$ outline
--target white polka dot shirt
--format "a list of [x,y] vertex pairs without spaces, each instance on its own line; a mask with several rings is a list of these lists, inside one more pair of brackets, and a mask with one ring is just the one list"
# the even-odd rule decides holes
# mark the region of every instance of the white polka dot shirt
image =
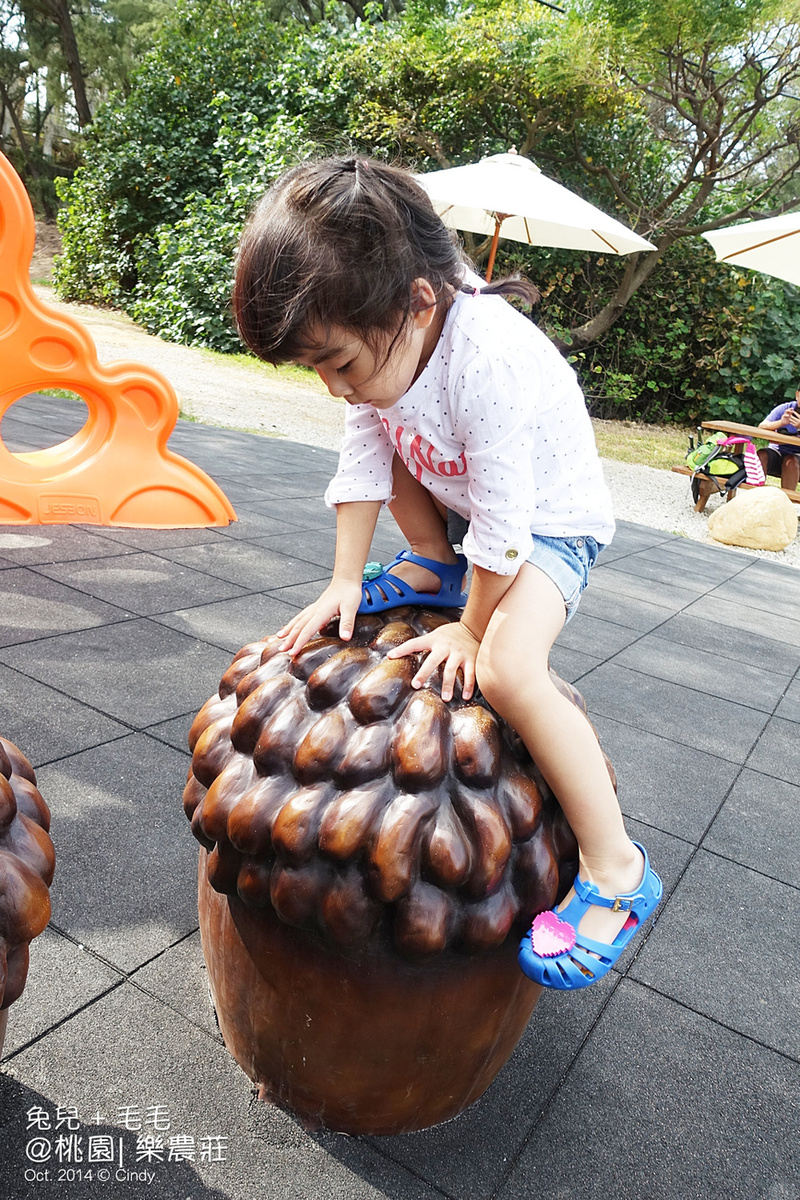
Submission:
[[471,521],[463,549],[472,562],[499,575],[515,574],[532,551],[532,533],[550,536],[589,536],[608,544],[614,532],[612,504],[603,476],[583,395],[572,369],[542,331],[500,297],[459,294],[450,308],[439,341],[419,377],[395,405],[380,412],[368,405],[349,406],[338,470],[325,495],[329,506],[348,501],[389,500],[392,494],[391,465],[395,450],[415,477],[445,505]]

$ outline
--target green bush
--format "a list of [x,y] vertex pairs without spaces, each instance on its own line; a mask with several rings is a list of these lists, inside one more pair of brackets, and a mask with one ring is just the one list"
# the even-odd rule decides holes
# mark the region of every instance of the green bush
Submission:
[[252,114],[244,114],[237,130],[227,123],[233,119],[226,95],[215,102],[228,110],[215,147],[223,162],[221,185],[211,196],[191,195],[179,220],[156,227],[154,241],[149,237],[141,239],[142,249],[138,257],[140,275],[129,312],[150,330],[176,342],[205,346],[224,352],[242,350],[229,308],[236,243],[251,206],[280,172],[316,150],[299,119],[278,118],[268,129],[262,129]]
[[[86,134],[86,160],[71,182],[58,184],[67,208],[60,218],[65,248],[55,274],[62,298],[114,304],[168,339],[227,350],[240,348],[227,310],[236,240],[253,201],[284,166],[317,151],[334,151],[347,139],[356,146],[393,157],[399,146],[431,167],[444,153],[456,162],[508,148],[524,127],[514,95],[540,131],[532,157],[552,162],[563,160],[564,118],[590,126],[587,144],[600,160],[623,150],[653,180],[669,172],[669,155],[638,108],[606,124],[620,97],[596,87],[593,54],[571,55],[573,26],[548,18],[532,5],[480,3],[463,19],[446,17],[447,5],[412,4],[405,19],[378,24],[346,25],[333,2],[325,24],[276,23],[268,0],[178,0],[157,44],[142,64],[127,97],[104,108]],[[502,244],[495,276],[518,269],[538,284],[544,296],[535,318],[575,362],[594,416],[689,423],[710,416],[758,419],[797,385],[793,354],[800,332],[796,290],[762,275],[738,272],[715,261],[707,242],[693,237],[675,243],[611,328],[586,349],[571,351],[569,331],[589,320],[615,291],[623,264],[619,258]],[[565,166],[564,184],[585,191],[586,176]],[[615,196],[601,191],[587,197],[613,213]],[[542,88],[565,101],[542,106]]]
[[225,111],[215,100],[224,94],[229,110],[251,115],[266,126],[303,100],[302,73],[322,50],[296,26],[275,24],[265,0],[179,0],[157,43],[135,75],[130,95],[101,109],[86,134],[85,161],[71,180],[59,182],[59,194],[66,207],[59,218],[65,249],[54,279],[61,298],[127,305],[127,297],[135,292],[143,261],[151,271],[155,229],[182,221],[190,197],[213,195],[219,187],[225,164],[225,143],[219,139]]
[[800,382],[800,365],[796,349],[800,344],[800,290],[791,285],[754,272],[736,273],[737,293],[725,313],[725,322],[719,342],[709,352],[701,366],[708,371],[709,387],[707,410],[711,417],[749,422],[759,421],[776,405],[793,397]]
[[660,268],[634,296],[611,330],[584,350],[569,352],[569,329],[589,318],[610,289],[609,273],[619,271],[619,260],[555,250],[514,248],[506,242],[496,273],[518,269],[536,282],[544,295],[536,319],[549,335],[564,344],[566,353],[579,374],[592,415],[606,419],[693,423],[699,419],[760,420],[777,402],[794,395],[800,373],[794,349],[800,342],[800,310],[798,289],[760,273],[737,270],[716,261],[708,244],[699,238],[676,243],[665,256]]

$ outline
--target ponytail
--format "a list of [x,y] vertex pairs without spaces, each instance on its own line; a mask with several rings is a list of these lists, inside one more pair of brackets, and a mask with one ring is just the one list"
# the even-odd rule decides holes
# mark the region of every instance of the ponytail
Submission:
[[505,297],[514,295],[520,297],[532,309],[540,302],[541,296],[537,287],[531,282],[518,276],[516,276],[483,285],[479,288],[474,288],[467,284],[463,285],[460,290],[468,293],[486,296],[500,295]]

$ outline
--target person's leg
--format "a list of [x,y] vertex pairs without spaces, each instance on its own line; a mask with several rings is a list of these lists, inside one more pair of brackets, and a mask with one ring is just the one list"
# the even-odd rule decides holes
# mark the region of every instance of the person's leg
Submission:
[[[633,891],[643,879],[643,857],[625,832],[619,805],[597,738],[582,712],[556,689],[548,673],[549,652],[565,621],[565,600],[553,581],[538,568],[526,562],[495,611],[481,645],[477,663],[478,684],[486,700],[518,732],[561,805],[580,846],[580,877],[596,885],[601,894],[611,897]],[[593,905],[578,925],[582,934],[610,944],[627,920],[628,914]],[[572,892],[561,906],[561,910],[571,900]]]
[[800,482],[800,456],[796,455],[782,455],[781,474],[781,487],[794,492]]
[[[458,558],[448,539],[446,511],[424,486],[413,477],[396,453],[393,462],[393,497],[389,504],[390,512],[414,553],[426,558],[449,565],[457,563]],[[392,569],[392,574],[396,574],[418,592],[434,594],[439,590],[442,581],[433,572],[415,563],[405,562]]]
[[782,459],[780,454],[774,449],[767,447],[757,451],[758,457],[764,471],[765,475],[777,477],[781,477],[782,467]]

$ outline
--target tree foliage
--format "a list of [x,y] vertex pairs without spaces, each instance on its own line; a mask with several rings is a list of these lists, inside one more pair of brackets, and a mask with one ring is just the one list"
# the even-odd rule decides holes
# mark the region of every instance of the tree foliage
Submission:
[[306,60],[315,60],[315,45],[298,27],[279,25],[265,18],[261,5],[247,0],[183,0],[165,23],[155,45],[139,69],[129,97],[100,111],[86,136],[86,162],[59,191],[69,207],[61,219],[65,253],[57,272],[57,285],[65,297],[126,305],[136,290],[142,262],[148,261],[147,276],[152,283],[153,243],[164,225],[176,226],[186,217],[186,205],[201,196],[212,197],[220,187],[227,154],[231,149],[230,114],[236,114],[243,136],[254,121],[266,127],[286,114],[286,99],[294,94],[300,106]]
[[510,145],[546,164],[563,181],[656,243],[656,253],[627,256],[586,319],[568,331],[568,344],[584,348],[611,327],[675,242],[798,198],[796,174],[800,161],[800,8],[770,0],[657,0],[589,0],[563,17],[524,0],[492,0],[453,15],[382,28],[352,52],[341,68],[361,98],[348,126],[352,135],[388,150],[397,146],[426,166],[468,161]]
[[411,8],[402,22],[378,26],[337,56],[338,75],[358,101],[348,112],[348,131],[357,142],[394,155],[398,150],[427,169],[471,161],[513,145],[526,156],[548,139],[568,136],[578,123],[607,122],[624,99],[607,67],[605,48],[599,27],[587,28],[583,21],[544,8],[534,0],[508,0],[495,4],[477,4],[462,13],[427,16]]
[[576,130],[565,156],[608,194],[637,229],[657,244],[657,254],[629,256],[615,288],[591,318],[569,332],[572,346],[586,346],[610,327],[673,244],[764,210],[766,205],[797,202],[796,172],[800,163],[800,128],[797,105],[800,94],[800,9],[780,9],[770,0],[690,4],[685,0],[663,0],[654,7],[630,0],[601,0],[601,11],[617,34],[616,59],[623,83],[639,109],[629,120],[626,137],[584,140]]
[[790,349],[796,344],[795,291],[715,263],[699,232],[796,202],[800,143],[797,102],[800,73],[800,24],[795,7],[769,0],[586,0],[562,15],[530,0],[477,0],[466,8],[412,0],[400,16],[388,5],[289,0],[178,0],[126,93],[98,112],[86,135],[86,163],[60,192],[69,206],[63,220],[65,252],[57,277],[65,297],[114,302],[170,337],[229,349],[235,344],[226,308],[233,249],[250,202],[282,166],[319,148],[326,152],[348,145],[428,170],[469,161],[513,147],[539,161],[546,172],[656,242],[657,252],[615,258],[536,250],[502,242],[500,263],[534,277],[545,295],[537,317],[576,364],[597,412],[660,419],[713,413],[754,417],[795,387]]
[[298,119],[279,117],[265,129],[253,117],[232,127],[229,96],[218,96],[215,107],[223,110],[223,122],[215,147],[223,164],[218,187],[210,196],[197,193],[188,197],[182,217],[176,222],[166,221],[156,228],[154,238],[140,242],[139,277],[130,308],[132,316],[154,332],[180,343],[207,346],[223,352],[241,350],[230,310],[236,244],[249,210],[277,175],[294,162],[319,150]]
[[[692,424],[710,418],[757,422],[776,404],[793,396],[799,380],[795,349],[800,333],[800,295],[795,287],[757,273],[732,270],[728,265],[716,262],[709,246],[699,239],[686,239],[671,246],[658,269],[633,296],[621,319],[594,343],[567,353],[580,377],[594,416],[660,422],[678,420]],[[543,297],[538,317],[553,338],[561,338],[613,284],[614,260],[602,257],[582,258],[560,251],[539,251],[534,277],[543,282]],[[513,253],[503,266],[513,268]]]
[[37,208],[50,218],[55,214],[56,202],[52,178],[70,174],[78,161],[81,146],[80,131],[91,123],[93,111],[112,91],[123,92],[128,88],[133,64],[171,0],[0,0],[0,148],[9,156],[25,180]]

